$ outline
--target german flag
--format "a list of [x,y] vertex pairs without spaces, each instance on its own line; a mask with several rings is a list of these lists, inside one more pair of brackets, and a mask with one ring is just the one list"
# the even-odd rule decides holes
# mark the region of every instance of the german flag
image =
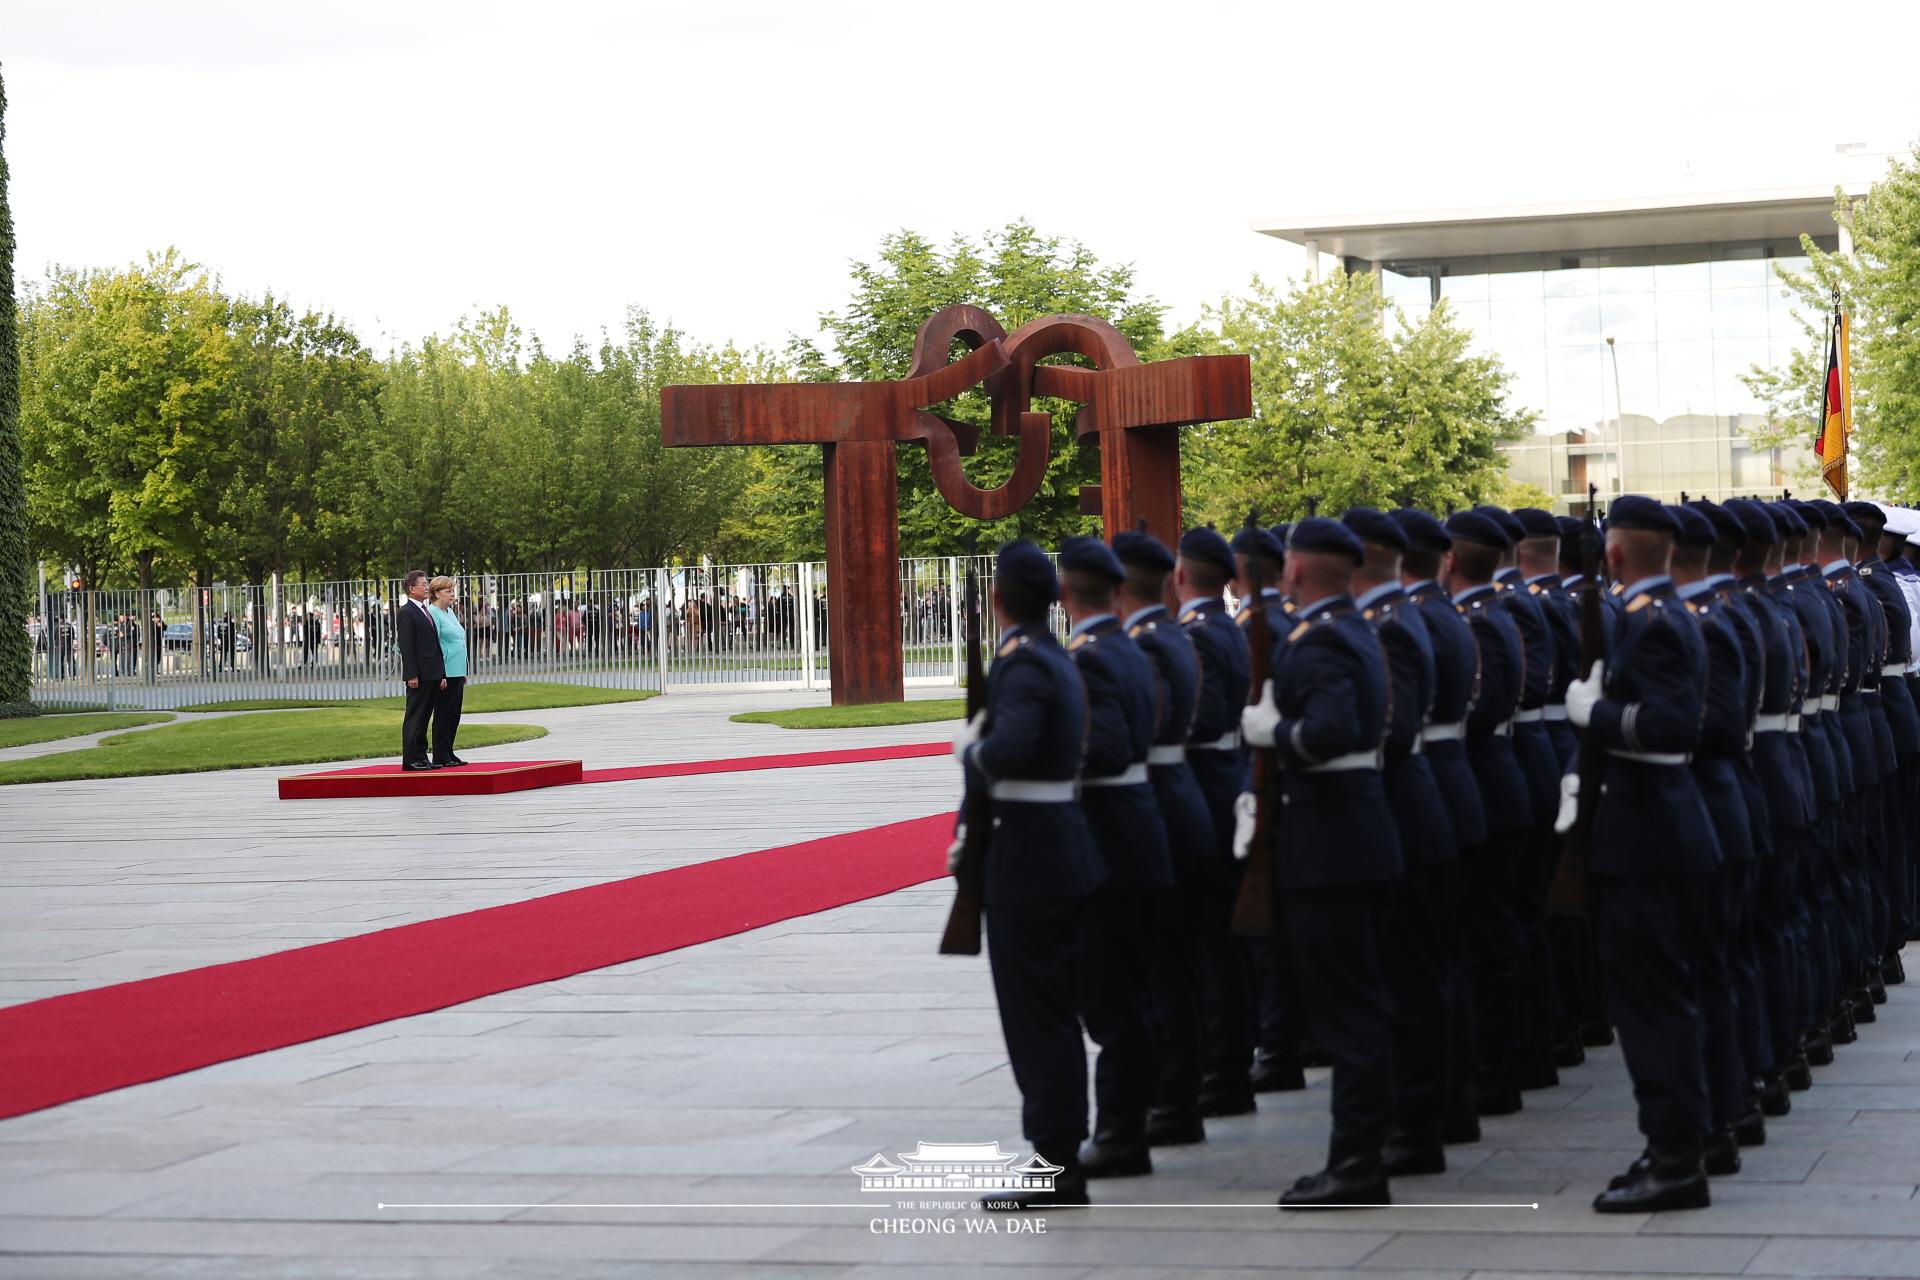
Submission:
[[1823,391],[1820,429],[1814,442],[1814,452],[1820,460],[1823,481],[1841,501],[1845,501],[1848,493],[1847,455],[1851,421],[1851,389],[1848,375],[1849,357],[1849,325],[1847,316],[1836,308],[1830,334],[1829,357]]

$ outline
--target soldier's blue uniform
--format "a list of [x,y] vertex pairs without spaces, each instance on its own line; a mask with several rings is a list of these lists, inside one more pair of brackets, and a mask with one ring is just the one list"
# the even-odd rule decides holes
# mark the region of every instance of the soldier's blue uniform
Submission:
[[[1621,630],[1587,729],[1591,743],[1606,754],[1591,839],[1592,921],[1598,958],[1649,1148],[1645,1161],[1596,1201],[1596,1208],[1613,1212],[1704,1204],[1708,1195],[1700,1160],[1700,1139],[1711,1123],[1696,993],[1706,935],[1709,884],[1721,852],[1689,762],[1699,745],[1707,660],[1699,628],[1672,596],[1671,579],[1656,575],[1625,587]],[[1612,528],[1674,533],[1673,519],[1656,503],[1631,494],[1615,501],[1609,513]]]
[[[1281,771],[1282,803],[1275,833],[1276,910],[1300,984],[1309,1035],[1334,1064],[1332,1137],[1327,1171],[1297,1184],[1281,1203],[1314,1203],[1332,1194],[1387,1197],[1379,1155],[1393,1116],[1391,1006],[1377,950],[1391,883],[1401,871],[1400,849],[1379,767],[1390,695],[1383,652],[1371,627],[1343,594],[1299,605],[1292,630],[1278,640],[1273,657],[1273,749]],[[1290,535],[1289,556],[1310,552],[1361,557],[1358,541],[1338,522],[1315,517],[1296,523]]]
[[[1145,1137],[1147,1113],[1157,1088],[1157,1053],[1151,1006],[1151,968],[1155,899],[1172,881],[1169,847],[1148,771],[1155,730],[1155,684],[1151,664],[1111,612],[1076,622],[1066,647],[1085,689],[1088,711],[1086,748],[1081,779],[1081,804],[1106,874],[1081,917],[1079,940],[1080,1011],[1089,1037],[1099,1046],[1094,1085],[1097,1115],[1093,1140],[1080,1154],[1089,1177],[1151,1172]],[[1061,572],[1098,577],[1117,584],[1124,576],[1119,562],[1102,541],[1069,538],[1059,551]]]
[[[1372,625],[1385,659],[1389,686],[1389,711],[1383,746],[1383,781],[1403,860],[1403,876],[1394,884],[1381,950],[1393,1006],[1394,1136],[1386,1157],[1388,1174],[1443,1171],[1442,1133],[1447,1108],[1454,1096],[1452,957],[1457,953],[1455,912],[1457,848],[1449,812],[1424,749],[1424,734],[1434,701],[1437,676],[1433,644],[1421,612],[1396,578],[1371,587],[1354,597],[1354,608]],[[1362,542],[1404,553],[1408,537],[1394,519],[1372,508],[1354,508],[1341,518]]]
[[[1193,643],[1202,676],[1187,758],[1209,807],[1216,843],[1212,893],[1213,908],[1203,933],[1203,1014],[1206,1026],[1201,1109],[1212,1114],[1239,1114],[1254,1108],[1249,1078],[1254,1042],[1247,964],[1229,929],[1237,897],[1238,871],[1231,852],[1235,802],[1249,785],[1238,725],[1249,694],[1250,661],[1246,640],[1219,596],[1189,598],[1182,602],[1178,621]],[[1231,580],[1235,567],[1230,545],[1211,527],[1191,529],[1181,538],[1180,556],[1207,562]]]
[[[1197,1108],[1202,1072],[1203,1025],[1200,1011],[1202,937],[1213,908],[1213,885],[1218,873],[1218,846],[1209,809],[1187,759],[1187,746],[1200,690],[1200,670],[1191,640],[1162,605],[1139,608],[1124,620],[1124,628],[1151,664],[1157,717],[1148,771],[1170,848],[1173,883],[1158,897],[1151,983],[1160,1072],[1149,1138],[1156,1143],[1199,1140],[1204,1134]],[[1112,541],[1118,559],[1162,575],[1174,569],[1174,554],[1149,534],[1122,530]]]
[[[1083,905],[1104,878],[1101,863],[1075,790],[1084,751],[1087,713],[1083,688],[1072,662],[1043,622],[1011,627],[1004,633],[990,668],[984,727],[962,754],[968,788],[986,788],[991,798],[984,873],[985,930],[996,996],[1014,1078],[1023,1095],[1023,1134],[1048,1161],[1076,1172],[1078,1144],[1087,1134],[1087,1080],[1075,981],[1078,924]],[[995,584],[1022,582],[1052,598],[1057,588],[1051,562],[1032,543],[1016,542],[1000,549]]]

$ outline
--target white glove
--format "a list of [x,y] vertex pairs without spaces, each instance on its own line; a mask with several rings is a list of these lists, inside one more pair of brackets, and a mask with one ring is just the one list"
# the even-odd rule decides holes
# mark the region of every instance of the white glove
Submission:
[[1555,834],[1565,834],[1574,826],[1579,809],[1580,776],[1576,773],[1568,773],[1562,777],[1560,786],[1561,798],[1559,809],[1554,824]]
[[1587,728],[1591,721],[1594,706],[1601,700],[1604,677],[1604,661],[1596,660],[1590,673],[1585,679],[1573,681],[1568,687],[1565,699],[1569,721],[1579,728]]
[[1244,792],[1237,796],[1234,805],[1234,815],[1235,821],[1232,850],[1235,861],[1245,861],[1250,853],[1256,829],[1257,815],[1257,798],[1253,792]]
[[953,740],[952,745],[954,757],[963,759],[967,749],[983,735],[985,711],[980,711],[968,720]]
[[1281,719],[1274,700],[1273,684],[1270,678],[1264,684],[1260,701],[1250,704],[1242,711],[1241,728],[1243,736],[1250,745],[1261,748],[1269,748],[1275,745],[1275,729]]
[[957,874],[960,868],[966,839],[965,828],[963,824],[958,829],[956,837],[949,846],[947,852],[947,867],[949,874]]

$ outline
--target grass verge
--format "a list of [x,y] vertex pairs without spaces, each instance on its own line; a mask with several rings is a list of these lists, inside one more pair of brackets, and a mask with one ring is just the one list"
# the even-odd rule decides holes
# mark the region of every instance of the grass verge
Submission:
[[739,713],[730,718],[734,723],[770,724],[789,729],[820,729],[888,726],[961,719],[965,714],[965,699],[928,699],[908,701],[846,706],[813,707]]
[[[505,712],[640,701],[657,696],[653,690],[625,690],[547,682],[505,681],[494,683],[468,684],[463,697],[463,713]],[[398,710],[404,706],[404,695],[386,697],[342,700],[290,699],[247,699],[199,703],[178,708],[187,712],[279,710],[303,708],[342,708],[359,707]]]
[[165,713],[67,714],[46,713],[32,718],[0,720],[0,748],[12,747],[171,721],[175,717]]
[[[225,769],[317,763],[399,755],[399,718],[390,712],[367,706],[181,722],[152,730],[108,737],[95,747],[0,763],[0,784],[184,773]],[[456,745],[461,750],[545,737],[547,730],[539,726],[510,724],[463,724]]]

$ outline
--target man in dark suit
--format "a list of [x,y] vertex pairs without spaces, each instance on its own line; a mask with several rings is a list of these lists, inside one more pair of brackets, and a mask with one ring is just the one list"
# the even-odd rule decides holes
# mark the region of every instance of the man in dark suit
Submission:
[[426,736],[437,696],[446,674],[436,625],[427,610],[427,573],[413,569],[402,580],[407,599],[400,608],[398,622],[398,643],[407,691],[403,721],[403,768],[411,772],[435,768],[428,759]]

